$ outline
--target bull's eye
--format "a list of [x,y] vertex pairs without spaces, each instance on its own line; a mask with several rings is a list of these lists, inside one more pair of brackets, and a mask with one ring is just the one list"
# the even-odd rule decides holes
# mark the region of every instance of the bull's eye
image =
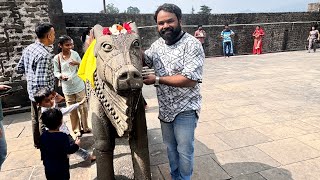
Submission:
[[103,43],[102,46],[103,50],[107,52],[109,52],[113,50],[113,46],[112,45],[107,43]]
[[137,40],[135,40],[132,44],[133,46],[137,48],[140,47],[140,42]]

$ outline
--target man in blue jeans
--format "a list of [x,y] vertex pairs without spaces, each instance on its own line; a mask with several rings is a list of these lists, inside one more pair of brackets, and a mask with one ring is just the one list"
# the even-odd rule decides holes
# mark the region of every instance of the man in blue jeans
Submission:
[[181,30],[181,9],[177,6],[173,4],[163,4],[161,7],[160,5],[155,13],[154,18],[157,24],[158,31],[161,38],[154,42],[149,49],[144,52],[144,61],[149,67],[153,67],[155,71],[155,75],[148,75],[143,78],[146,85],[154,84],[156,87],[159,106],[159,117],[161,125],[163,140],[167,147],[167,151],[171,170],[171,176],[173,180],[187,180],[191,179],[193,170],[194,154],[194,133],[197,123],[199,115],[201,102],[200,88],[199,84],[202,80],[203,64],[205,55],[200,41],[191,35]]
[[[6,157],[7,153],[7,146],[6,142],[4,129],[2,119],[3,121],[3,113],[1,99],[0,102],[0,169],[1,171],[1,167]],[[0,91],[7,90],[11,88],[10,86],[4,85],[0,85]]]
[[228,23],[227,25],[226,23],[225,28],[221,33],[221,37],[223,40],[223,49],[224,57],[228,57],[234,54],[233,51],[232,37],[236,34],[230,29]]
[[[41,108],[36,103],[34,98],[34,94],[40,89],[46,87],[53,91],[55,82],[53,70],[54,72],[53,61],[53,54],[49,51],[49,47],[54,43],[55,39],[55,31],[53,25],[49,23],[41,23],[36,26],[35,31],[37,36],[37,40],[33,43],[28,46],[24,49],[21,57],[19,62],[17,66],[17,72],[21,74],[25,74],[27,83],[27,89],[30,101],[31,101],[31,115],[32,127],[34,143],[35,148],[39,149],[40,145],[40,136],[44,130],[45,126],[42,124],[41,115]],[[60,99],[64,98],[61,95],[57,94],[57,96]]]

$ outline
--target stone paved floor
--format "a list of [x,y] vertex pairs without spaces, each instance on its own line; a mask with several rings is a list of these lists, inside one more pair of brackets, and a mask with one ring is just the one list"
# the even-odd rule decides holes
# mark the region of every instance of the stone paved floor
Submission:
[[[203,103],[195,139],[195,162],[193,179],[202,180],[219,180],[223,179],[244,180],[320,180],[320,64],[320,53],[312,53],[308,54],[303,51],[259,55],[237,56],[228,58],[218,57],[205,59],[204,76],[202,87]],[[7,137],[9,154],[0,173],[0,179],[44,179],[43,168],[39,156],[39,152],[32,147],[31,125],[29,113],[6,116],[4,121]],[[157,119],[158,109],[154,86],[144,87],[144,95],[148,103],[147,117],[150,155],[152,174],[153,179],[170,179],[166,151],[162,141],[159,121]],[[132,179],[133,175],[127,140],[118,140],[115,156],[116,179]],[[76,156],[71,156],[71,179],[96,179],[95,164],[91,166],[89,162],[84,162]],[[91,150],[92,142],[92,135],[88,134],[83,139],[84,146]]]

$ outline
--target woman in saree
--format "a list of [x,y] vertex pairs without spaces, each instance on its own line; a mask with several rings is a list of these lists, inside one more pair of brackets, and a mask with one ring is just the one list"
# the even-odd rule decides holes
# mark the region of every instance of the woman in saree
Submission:
[[263,30],[260,26],[256,26],[256,28],[253,34],[252,34],[254,38],[253,53],[254,54],[261,54],[262,52],[262,38],[265,34]]

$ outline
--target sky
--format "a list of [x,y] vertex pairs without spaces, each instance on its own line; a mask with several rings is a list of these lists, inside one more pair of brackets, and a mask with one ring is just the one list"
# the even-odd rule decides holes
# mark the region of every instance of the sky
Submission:
[[[288,1],[280,0],[267,0],[263,1],[255,0],[106,0],[106,4],[112,3],[122,12],[130,6],[139,8],[141,13],[149,13],[153,14],[159,5],[166,3],[172,3],[177,5],[181,8],[183,13],[187,14],[191,13],[192,6],[194,8],[196,13],[200,10],[200,6],[203,5],[209,6],[212,9],[211,14],[238,13],[242,13],[265,12],[302,12],[307,11],[308,4],[311,3],[320,2],[319,0],[286,0]],[[62,0],[63,8],[64,12],[97,13],[103,9],[103,0]]]

